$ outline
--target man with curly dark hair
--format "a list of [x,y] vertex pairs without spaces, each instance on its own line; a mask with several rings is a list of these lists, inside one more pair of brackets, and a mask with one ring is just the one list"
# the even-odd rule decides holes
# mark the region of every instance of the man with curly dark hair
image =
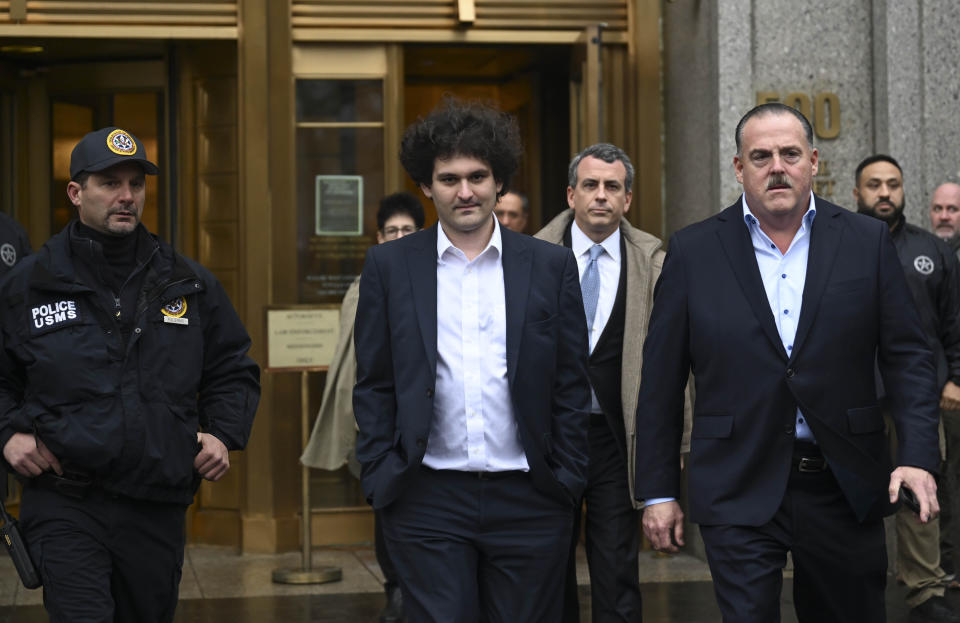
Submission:
[[501,228],[492,211],[518,165],[522,151],[515,119],[490,107],[449,100],[405,131],[400,158],[411,177],[437,208],[438,225],[369,250],[362,275],[354,336],[357,358],[354,410],[358,425],[357,452],[366,499],[380,512],[388,548],[396,565],[409,621],[557,622],[561,618],[564,572],[575,504],[585,485],[587,418],[591,400],[586,368],[587,334],[576,260],[570,250]]

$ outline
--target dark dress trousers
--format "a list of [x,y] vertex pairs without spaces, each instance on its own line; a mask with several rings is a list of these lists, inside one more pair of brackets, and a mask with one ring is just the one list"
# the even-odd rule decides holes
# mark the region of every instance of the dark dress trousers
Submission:
[[[803,609],[797,598],[800,620],[882,620],[885,555],[880,518],[893,512],[887,492],[891,468],[875,386],[875,361],[895,405],[893,415],[901,441],[898,463],[935,472],[938,465],[937,431],[938,397],[933,361],[885,223],[843,209],[817,197],[802,302],[794,346],[788,354],[777,331],[739,200],[721,213],[674,234],[657,290],[646,344],[637,412],[636,498],[680,497],[680,467],[676,458],[682,430],[683,389],[690,369],[694,373],[696,392],[689,469],[689,516],[701,526],[725,621],[750,620],[753,615],[727,602],[756,603],[762,620],[778,586],[783,552],[771,553],[764,543],[795,551],[795,590],[805,594]],[[798,474],[794,459],[796,408],[800,407],[830,468],[818,475]],[[857,565],[871,570],[859,578]]]
[[[363,271],[356,322],[357,382],[354,392],[354,409],[358,423],[357,450],[365,496],[375,509],[383,509],[384,531],[399,574],[410,621],[474,620],[480,614],[489,621],[526,620],[557,621],[562,603],[563,576],[574,501],[581,497],[586,478],[589,395],[586,327],[576,262],[570,250],[501,229],[506,327],[507,380],[520,440],[530,472],[490,478],[469,472],[437,471],[421,466],[431,425],[437,366],[437,231],[436,227],[369,249]],[[516,573],[497,564],[512,557]]]
[[[588,375],[602,412],[591,414],[588,436],[589,458],[587,485],[583,501],[586,505],[585,548],[590,571],[591,619],[592,623],[610,623],[639,622],[642,618],[642,598],[639,586],[639,511],[633,507],[627,475],[626,444],[621,396],[628,265],[625,236],[620,237],[621,264],[616,293],[609,318],[588,359]],[[576,571],[576,550],[579,540],[582,509],[581,503],[575,508],[573,534],[567,567],[563,623],[576,623],[580,621],[580,609]],[[565,231],[563,241],[565,246],[571,247],[570,222]]]

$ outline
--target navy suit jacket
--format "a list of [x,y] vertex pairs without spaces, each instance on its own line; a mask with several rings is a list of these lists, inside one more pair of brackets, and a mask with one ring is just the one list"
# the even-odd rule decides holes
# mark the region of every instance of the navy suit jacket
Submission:
[[693,521],[709,525],[761,525],[772,518],[785,494],[795,436],[795,411],[799,405],[851,507],[862,522],[892,513],[887,491],[891,466],[876,389],[875,364],[879,365],[891,404],[900,444],[898,462],[935,472],[939,462],[937,435],[939,398],[934,365],[886,223],[856,214],[816,197],[817,214],[813,222],[802,306],[792,353],[784,350],[764,288],[740,200],[719,214],[674,234],[658,284],[644,355],[637,413],[636,497],[680,497],[680,476],[677,456],[683,424],[683,389],[692,368],[696,389],[689,469],[689,513]]
[[[357,457],[362,466],[362,487],[367,500],[376,509],[385,507],[400,495],[423,459],[432,422],[437,360],[437,226],[369,249],[362,274],[354,336],[357,356],[357,383],[354,389],[354,409],[358,426]],[[588,341],[576,260],[570,250],[501,228],[505,294],[507,375],[520,438],[535,485],[545,493],[572,505],[580,496],[586,481],[587,429],[590,398],[587,370]]]

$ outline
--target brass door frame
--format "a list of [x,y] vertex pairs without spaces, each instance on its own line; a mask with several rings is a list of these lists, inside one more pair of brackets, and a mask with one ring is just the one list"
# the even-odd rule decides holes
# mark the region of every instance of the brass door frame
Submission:
[[[583,30],[543,31],[515,28],[508,30],[479,30],[466,26],[424,29],[402,27],[393,22],[377,28],[349,27],[309,28],[298,22],[289,2],[239,0],[243,26],[238,40],[240,175],[241,226],[246,238],[263,242],[265,231],[269,244],[249,245],[241,270],[247,289],[240,304],[242,316],[256,318],[265,304],[294,302],[297,297],[297,258],[288,247],[297,234],[291,173],[295,165],[293,56],[301,46],[324,45],[345,50],[357,45],[389,46],[388,63],[399,70],[389,72],[384,90],[388,102],[400,102],[403,85],[403,48],[404,44],[507,45],[575,45],[584,38]],[[608,137],[629,152],[638,170],[631,220],[654,234],[661,233],[661,159],[660,26],[661,0],[629,0],[629,29],[605,32],[604,52],[613,50],[616,62],[604,62],[605,71],[615,72],[606,95],[605,123],[614,130]],[[279,551],[297,548],[298,506],[296,502],[299,465],[288,458],[291,440],[297,438],[282,421],[289,406],[283,397],[290,389],[281,380],[263,375],[264,393],[256,429],[244,457],[253,468],[245,475],[242,544],[243,551]],[[387,107],[394,120],[385,133],[385,189],[398,188],[404,172],[395,158],[404,111]],[[253,328],[254,356],[259,357],[259,331]],[[344,515],[340,520],[355,526],[357,517]],[[315,542],[321,542],[314,523]]]
[[[281,130],[289,139],[280,158],[289,163],[295,163],[297,121],[294,109],[296,80],[382,80],[384,102],[382,124],[377,124],[383,131],[384,193],[391,193],[402,189],[401,169],[396,157],[399,149],[403,118],[402,97],[403,50],[400,44],[357,43],[353,44],[293,44],[291,52],[290,71],[284,87],[291,106],[283,121],[285,127]],[[273,257],[276,301],[281,302],[297,302],[298,261],[296,247],[288,242],[298,239],[296,197],[292,189],[296,188],[296,166],[287,166],[278,180],[288,198],[283,208],[274,213],[274,239],[286,240],[286,244],[275,246]],[[321,545],[371,541],[373,533],[373,513],[367,505],[311,509],[311,539],[314,545]],[[278,392],[272,399],[276,413],[299,413],[298,397],[289,392]],[[299,508],[292,508],[285,502],[282,508],[276,508],[278,525],[291,525],[296,518],[290,511],[299,512]],[[302,448],[298,446],[282,453],[289,457],[298,457]],[[282,469],[286,475],[291,468],[299,468],[299,462],[293,461]],[[300,444],[302,440],[285,437],[280,443]],[[285,385],[286,379],[277,378],[270,381],[275,385]],[[321,380],[317,375],[314,385]],[[291,477],[300,477],[290,471]],[[313,123],[318,127],[327,124]],[[331,127],[343,124],[331,123]]]
[[603,106],[602,24],[595,24],[585,28],[581,40],[575,45],[576,57],[579,67],[573,67],[577,75],[570,81],[570,138],[571,142],[570,149],[571,155],[602,140],[604,135]]
[[[39,248],[51,234],[51,203],[52,155],[49,148],[52,137],[52,102],[57,95],[69,95],[79,93],[114,93],[128,91],[155,90],[165,95],[167,91],[166,63],[160,60],[152,61],[108,61],[92,63],[53,63],[29,78],[17,80],[10,91],[14,99],[14,122],[16,128],[25,128],[24,132],[16,131],[14,138],[14,151],[17,161],[27,163],[16,170],[15,213],[27,230],[33,248]],[[163,149],[164,161],[158,163],[162,170],[169,170],[169,154]],[[163,119],[163,128],[169,128],[168,119]],[[163,115],[169,115],[169,107],[165,105]]]

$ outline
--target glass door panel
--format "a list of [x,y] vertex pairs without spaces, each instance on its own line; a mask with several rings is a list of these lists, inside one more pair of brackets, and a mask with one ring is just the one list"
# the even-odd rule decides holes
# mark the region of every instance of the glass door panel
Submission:
[[[376,242],[376,212],[380,198],[384,195],[384,88],[382,79],[300,79],[295,82],[296,131],[296,196],[299,303],[339,305],[347,289],[361,271],[366,250]],[[311,506],[315,509],[366,508],[357,477],[346,466],[334,471],[310,470]],[[319,391],[312,391],[313,404],[319,405]]]
[[375,243],[377,205],[384,192],[384,152],[383,89],[381,80],[298,80],[296,84],[296,188],[298,227],[299,303],[339,303],[350,284],[360,272],[366,249]]

